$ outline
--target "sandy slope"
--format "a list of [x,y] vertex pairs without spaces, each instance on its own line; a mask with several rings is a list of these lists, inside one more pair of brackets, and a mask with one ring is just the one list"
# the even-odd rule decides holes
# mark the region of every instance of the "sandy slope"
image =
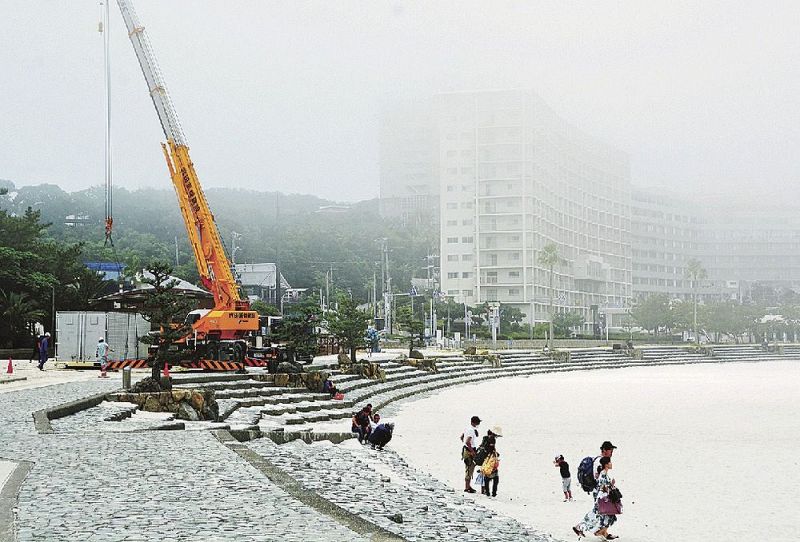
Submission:
[[[789,539],[800,502],[800,488],[791,481],[800,471],[800,362],[768,362],[625,369],[543,375],[528,378],[495,380],[442,391],[437,395],[401,404],[391,417],[398,423],[392,445],[419,467],[463,489],[459,435],[473,413],[483,417],[482,434],[494,423],[502,426],[506,436],[497,444],[502,456],[499,498],[492,504],[497,510],[570,541],[575,538],[570,529],[591,506],[589,497],[580,491],[574,478],[580,458],[597,452],[601,441],[611,439],[617,446],[614,473],[624,496],[625,512],[611,532],[620,533],[622,542],[682,540],[699,541],[731,540],[734,536],[759,541]],[[563,503],[558,472],[551,463],[556,453],[563,453],[571,465],[576,503]]]

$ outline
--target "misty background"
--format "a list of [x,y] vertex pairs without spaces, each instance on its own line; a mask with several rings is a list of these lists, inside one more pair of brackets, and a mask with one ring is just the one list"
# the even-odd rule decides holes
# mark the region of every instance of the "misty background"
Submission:
[[[532,88],[563,118],[630,154],[633,184],[704,194],[724,193],[760,197],[769,189],[786,197],[798,176],[800,76],[795,64],[800,52],[796,23],[800,20],[800,2],[608,2],[600,3],[566,2],[206,2],[137,0],[134,7],[146,27],[188,139],[204,187],[231,187],[313,194],[342,202],[377,197],[381,114],[397,104],[449,90]],[[97,27],[101,12],[97,2],[0,0],[3,27],[0,51],[0,120],[0,171],[18,185],[52,182],[69,191],[103,184],[103,43]],[[112,93],[115,184],[130,187],[170,187],[159,143],[164,138],[117,8],[112,0]]]

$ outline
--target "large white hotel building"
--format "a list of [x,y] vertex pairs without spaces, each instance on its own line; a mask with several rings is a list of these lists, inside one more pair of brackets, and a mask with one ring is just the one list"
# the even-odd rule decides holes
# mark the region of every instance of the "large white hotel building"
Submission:
[[581,313],[591,322],[591,306],[609,314],[630,304],[632,278],[630,181],[627,155],[585,134],[555,114],[533,91],[519,90],[442,93],[434,97],[432,110],[436,136],[440,205],[441,288],[449,297],[473,305],[490,302],[513,305],[540,321],[546,321],[550,291],[548,270],[538,262],[542,247],[554,242],[564,263],[554,268],[553,295],[557,308]]
[[565,263],[554,268],[553,296],[557,310],[583,313],[589,332],[593,305],[606,314],[610,328],[620,325],[618,318],[639,298],[661,293],[673,298],[690,299],[693,293],[687,274],[687,262],[696,257],[709,273],[696,292],[702,300],[758,300],[758,292],[772,288],[800,291],[800,219],[793,208],[760,200],[739,202],[728,192],[715,200],[702,200],[661,189],[632,189],[627,155],[586,134],[554,113],[533,91],[524,90],[447,92],[386,117],[381,140],[381,210],[384,215],[429,223],[440,228],[440,287],[450,298],[473,306],[487,302],[509,303],[537,321],[548,320],[549,272],[538,261],[543,246],[554,242]]

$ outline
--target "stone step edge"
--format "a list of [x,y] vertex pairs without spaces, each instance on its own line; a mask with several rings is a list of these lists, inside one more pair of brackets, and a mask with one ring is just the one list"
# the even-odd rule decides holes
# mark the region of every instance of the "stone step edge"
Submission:
[[334,521],[356,533],[377,542],[391,542],[408,540],[360,516],[352,513],[316,492],[308,489],[299,481],[261,455],[237,440],[228,430],[215,430],[211,432],[220,443],[249,464],[294,499],[328,517]]

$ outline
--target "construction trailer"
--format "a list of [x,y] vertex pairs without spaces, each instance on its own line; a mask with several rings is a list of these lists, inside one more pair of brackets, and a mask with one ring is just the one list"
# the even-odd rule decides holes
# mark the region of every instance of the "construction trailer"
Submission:
[[151,328],[150,324],[141,314],[124,312],[74,311],[58,311],[56,315],[56,360],[63,362],[95,362],[95,352],[99,337],[103,337],[112,349],[109,359],[116,361],[134,360],[147,357],[148,345],[141,342],[141,338],[147,335]]

